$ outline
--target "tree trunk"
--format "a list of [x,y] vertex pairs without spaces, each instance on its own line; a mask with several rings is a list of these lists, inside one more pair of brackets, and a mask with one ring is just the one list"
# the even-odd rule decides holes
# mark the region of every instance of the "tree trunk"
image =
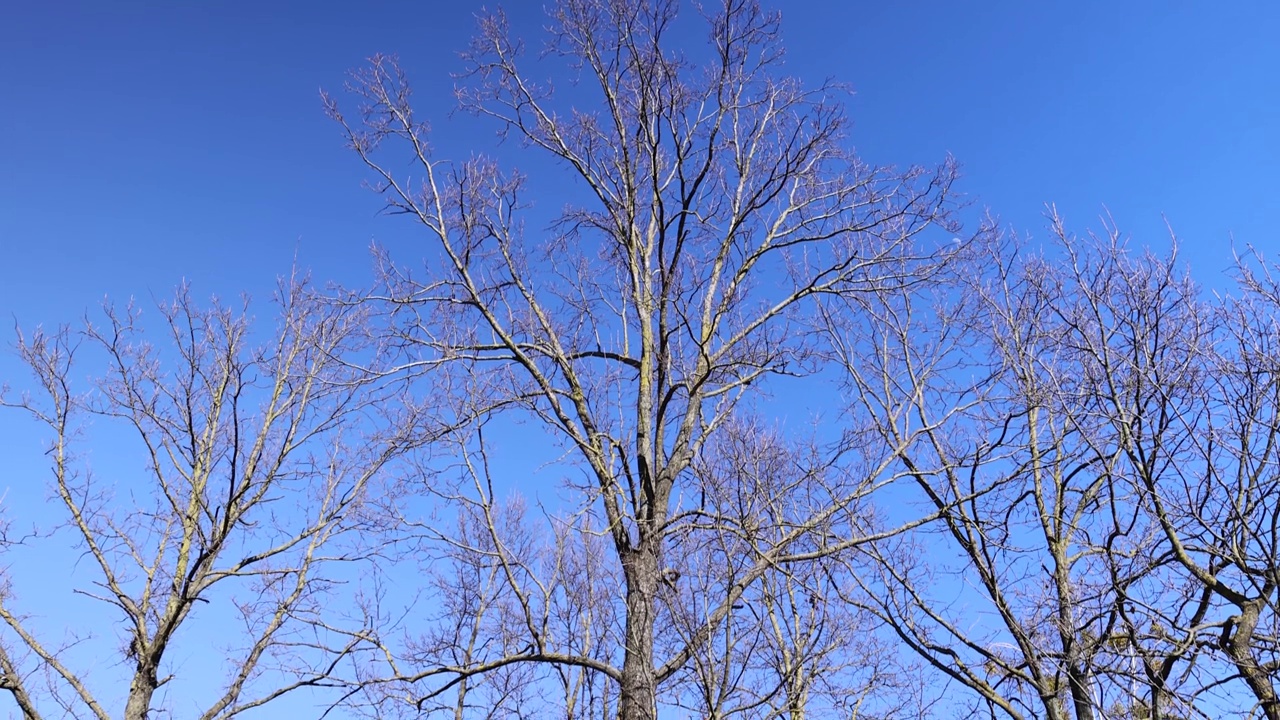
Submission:
[[145,720],[149,717],[151,701],[157,684],[154,670],[140,667],[135,674],[131,686],[124,714],[123,720]]
[[656,542],[642,540],[634,550],[629,551],[622,564],[627,585],[626,641],[619,707],[619,720],[656,720],[656,679],[654,675],[654,644],[653,639],[655,598],[660,572]]
[[1244,680],[1254,694],[1267,720],[1280,720],[1280,700],[1277,696],[1271,680],[1260,666],[1254,656],[1251,644],[1259,619],[1263,601],[1259,599],[1242,604],[1235,622],[1234,632],[1223,634],[1223,646]]
[[1092,685],[1091,673],[1086,669],[1074,663],[1068,669],[1067,675],[1070,693],[1073,701],[1075,720],[1094,720],[1094,705],[1090,692]]
[[806,720],[807,698],[804,696],[808,694],[803,692],[799,695],[790,697],[787,702],[788,708],[788,720]]

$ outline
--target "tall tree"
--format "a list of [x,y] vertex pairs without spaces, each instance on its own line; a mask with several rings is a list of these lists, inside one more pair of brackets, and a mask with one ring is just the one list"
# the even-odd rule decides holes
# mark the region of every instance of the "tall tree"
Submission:
[[[572,178],[557,194],[531,193],[523,176],[482,157],[452,164],[432,150],[401,70],[389,58],[375,58],[348,86],[361,103],[353,121],[332,98],[325,101],[393,211],[420,223],[427,242],[424,274],[386,258],[382,293],[390,333],[406,351],[406,370],[433,373],[431,385],[467,398],[455,420],[462,425],[511,410],[537,420],[590,482],[576,485],[566,515],[585,518],[606,537],[612,571],[622,578],[614,610],[621,626],[616,652],[598,652],[548,630],[544,621],[566,594],[505,542],[501,528],[491,523],[488,545],[517,606],[523,637],[483,661],[428,664],[402,678],[453,684],[517,663],[583,668],[611,687],[619,718],[656,718],[663,688],[731,621],[745,594],[776,568],[850,548],[888,530],[867,522],[866,497],[892,479],[883,447],[845,447],[787,470],[794,482],[768,486],[785,515],[747,513],[753,522],[778,522],[772,530],[735,526],[743,511],[714,507],[704,459],[728,426],[741,425],[757,392],[773,376],[818,375],[823,365],[810,326],[817,296],[878,293],[925,280],[947,254],[920,233],[947,220],[953,165],[902,171],[868,165],[851,153],[838,85],[806,85],[782,74],[778,18],[749,1],[731,0],[704,7],[700,21],[679,16],[675,0],[564,0],[551,8],[544,60],[567,73],[569,93],[537,80],[545,65],[525,57],[501,13],[485,16],[466,56],[459,105],[520,141],[522,151],[555,163]],[[733,580],[692,600],[679,594],[700,581],[672,573],[671,561],[725,533],[741,533],[748,553]],[[545,229],[526,237],[521,219],[533,196],[565,209]],[[705,45],[684,51],[681,40],[700,25]],[[683,613],[679,624],[663,621],[666,595]],[[492,496],[469,497],[493,517]],[[402,173],[403,152],[414,164],[413,174]]]

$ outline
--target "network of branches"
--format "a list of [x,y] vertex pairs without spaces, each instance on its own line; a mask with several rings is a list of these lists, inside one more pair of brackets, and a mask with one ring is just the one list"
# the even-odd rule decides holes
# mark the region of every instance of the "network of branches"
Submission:
[[[0,505],[0,706],[23,718],[289,717],[801,720],[981,717],[1060,720],[1280,718],[1280,276],[1255,252],[1237,256],[1227,290],[1206,294],[1177,258],[1128,241],[1108,217],[1097,232],[1076,236],[1050,207],[1048,243],[1034,244],[957,203],[955,162],[904,168],[870,165],[853,152],[841,86],[786,76],[777,16],[746,0],[690,7],[674,0],[560,0],[550,9],[543,44],[529,53],[500,13],[484,16],[458,76],[458,109],[497,129],[523,169],[487,156],[435,148],[396,59],[376,56],[323,104],[387,210],[415,227],[421,243],[409,252],[375,251],[375,280],[363,289],[318,287],[295,274],[279,284],[274,325],[254,324],[247,307],[199,303],[185,287],[155,311],[112,307],[80,326],[19,331],[15,347],[30,376],[8,379],[0,403],[45,432],[49,472],[46,508]],[[67,561],[71,585],[33,586],[31,566]]]

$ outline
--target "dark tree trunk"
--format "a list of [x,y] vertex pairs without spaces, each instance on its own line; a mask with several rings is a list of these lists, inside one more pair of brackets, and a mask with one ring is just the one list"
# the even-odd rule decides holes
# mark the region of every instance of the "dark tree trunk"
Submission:
[[623,568],[627,586],[626,591],[627,612],[625,634],[626,641],[619,708],[619,720],[656,720],[656,697],[657,683],[654,674],[654,621],[655,599],[660,573],[657,544],[651,540],[642,542],[623,559]]
[[1257,699],[1267,720],[1280,720],[1280,700],[1277,696],[1271,680],[1254,656],[1251,644],[1257,625],[1263,604],[1262,599],[1245,602],[1240,608],[1240,612],[1235,620],[1233,632],[1231,628],[1222,636],[1224,649]]
[[1094,706],[1089,693],[1092,682],[1091,674],[1085,669],[1074,663],[1068,670],[1067,675],[1074,708],[1074,714],[1075,720],[1094,720]]

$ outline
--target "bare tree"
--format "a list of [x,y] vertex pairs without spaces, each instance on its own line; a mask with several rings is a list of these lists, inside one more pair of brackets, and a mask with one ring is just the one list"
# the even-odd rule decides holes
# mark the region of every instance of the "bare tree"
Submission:
[[[1247,260],[1239,265],[1240,299],[1226,302],[1222,309],[1224,338],[1211,376],[1220,406],[1214,442],[1205,448],[1207,460],[1201,482],[1221,499],[1189,508],[1180,538],[1170,532],[1176,526],[1162,513],[1166,505],[1153,493],[1152,507],[1169,537],[1175,556],[1199,582],[1231,605],[1234,610],[1224,624],[1217,641],[1258,702],[1259,709],[1268,720],[1280,720],[1280,691],[1276,688],[1280,670],[1280,449],[1276,446],[1280,436],[1280,280],[1260,257],[1252,268]],[[1189,546],[1204,549],[1201,562],[1190,562]],[[1227,571],[1215,574],[1212,569],[1220,565]]]
[[[854,584],[839,554],[827,551],[841,526],[822,526],[792,546],[792,555],[806,555],[798,560],[782,559],[740,595],[717,633],[703,642],[677,679],[677,701],[700,718],[786,718],[791,720],[832,715],[868,718],[917,717],[913,694],[919,687],[898,663],[894,647],[878,631],[873,617],[835,599]],[[807,509],[800,498],[825,495],[829,487],[822,475],[803,470],[821,455],[820,448],[799,446],[758,422],[738,422],[726,428],[696,469],[702,479],[699,502],[719,525],[718,532],[706,532],[698,545],[680,543],[681,557],[670,562],[670,581],[662,599],[678,642],[687,642],[701,630],[703,614],[698,609],[731,594],[743,575],[753,570],[757,558],[766,554],[796,522],[804,522]],[[875,526],[870,505],[860,502],[854,511],[866,514],[865,527]]]
[[[1172,255],[1164,259],[1125,253],[1113,227],[1103,243],[1082,243],[1094,253],[1068,253],[1067,275],[1075,282],[1054,311],[1070,328],[1079,391],[1071,406],[1109,483],[1109,514],[1126,519],[1108,532],[1100,554],[1111,566],[1110,632],[1110,642],[1099,648],[1138,660],[1145,697],[1129,700],[1145,717],[1182,717],[1195,712],[1210,717],[1278,717],[1280,707],[1276,694],[1276,536],[1277,494],[1274,444],[1277,413],[1274,355],[1277,292],[1265,267],[1239,263],[1236,292],[1209,304]],[[1145,557],[1147,569],[1131,574],[1114,572],[1117,564],[1133,566],[1126,556]],[[1121,536],[1143,526],[1147,541],[1136,545]],[[1082,245],[1057,224],[1056,231],[1068,249]]]
[[[280,287],[275,333],[258,341],[244,310],[197,307],[185,289],[160,309],[164,324],[143,334],[135,309],[106,309],[104,323],[20,336],[17,350],[35,377],[35,390],[25,395],[4,394],[3,404],[26,411],[49,432],[53,498],[64,519],[62,532],[27,541],[37,548],[70,535],[84,560],[78,564],[76,593],[104,604],[124,646],[114,645],[103,627],[78,627],[75,617],[58,618],[74,635],[40,633],[38,608],[23,608],[23,587],[6,583],[0,595],[0,686],[27,720],[45,717],[148,718],[166,709],[166,693],[184,701],[178,711],[209,719],[231,717],[312,688],[341,687],[340,663],[364,646],[367,627],[332,607],[353,571],[378,554],[379,519],[365,510],[368,497],[388,490],[380,478],[390,463],[411,444],[415,421],[348,362],[369,363],[376,350],[367,339],[362,311],[318,302],[302,282],[287,282]],[[146,461],[138,474],[115,482],[95,476],[80,459],[92,445],[91,420],[128,429]],[[194,651],[191,626],[202,626],[222,639],[222,679],[182,675],[170,658]],[[86,388],[76,383],[86,362],[103,361],[104,373]],[[109,661],[123,673],[118,683],[103,680],[102,666]]]
[[[617,692],[610,692],[590,666],[607,663],[618,640],[617,619],[613,614],[621,579],[603,560],[603,534],[589,515],[549,517],[545,526],[537,522],[541,512],[519,493],[498,498],[490,469],[490,451],[480,422],[469,432],[458,430],[436,445],[443,462],[421,469],[432,480],[424,489],[452,512],[452,527],[439,527],[436,518],[424,523],[401,515],[398,526],[432,548],[415,556],[430,584],[408,618],[415,633],[399,650],[383,642],[393,674],[391,678],[371,676],[364,690],[373,713],[413,716],[423,713],[462,718],[538,717],[554,711],[569,719],[613,716]],[[405,679],[440,679],[428,692],[417,691]],[[526,661],[532,652],[547,658],[542,675],[534,672],[538,664]],[[551,661],[559,657],[584,658],[581,663]],[[392,707],[378,707],[389,698]]]
[[[664,620],[664,593],[697,581],[672,575],[672,560],[734,528],[707,504],[703,459],[771,377],[815,375],[822,365],[808,321],[818,296],[873,294],[925,280],[947,255],[920,233],[946,221],[953,166],[902,171],[866,165],[849,151],[838,85],[807,86],[781,75],[777,16],[738,0],[708,6],[701,20],[706,46],[690,54],[677,48],[678,3],[667,0],[564,0],[553,7],[544,60],[569,71],[573,92],[563,100],[535,75],[543,65],[524,56],[501,14],[486,16],[468,53],[459,98],[463,110],[492,121],[529,153],[557,163],[560,215],[536,238],[525,237],[521,214],[529,203],[524,177],[483,158],[452,164],[433,152],[399,67],[382,57],[354,76],[349,88],[362,103],[354,122],[327,96],[326,104],[393,211],[420,223],[429,242],[425,275],[384,257],[383,290],[369,298],[387,311],[388,335],[405,350],[405,370],[432,374],[431,384],[471,398],[460,423],[511,410],[536,420],[586,482],[573,481],[560,526],[599,529],[620,584],[610,613],[621,624],[617,644],[600,655],[544,631],[542,600],[563,597],[557,577],[512,554],[503,577],[523,616],[521,642],[489,660],[402,670],[401,679],[425,685],[419,699],[455,682],[519,663],[585,670],[611,687],[622,719],[654,718],[673,679],[730,623],[744,596],[775,569],[847,549],[893,529],[868,525],[862,509],[873,491],[894,480],[883,445],[838,448],[790,473],[821,493],[778,488],[787,519],[771,533],[756,533],[739,575],[717,595],[681,600],[683,632]],[[501,527],[490,526],[494,548],[506,546]],[[401,173],[401,152],[414,163],[413,177]],[[492,496],[470,498],[491,516]],[[585,526],[563,521],[569,517],[591,518]]]
[[[1198,345],[1170,343],[1165,337],[1186,335],[1189,322],[1164,303],[1148,301],[1137,336],[1143,341],[1100,350],[1098,356],[1116,378],[1103,395],[1106,414],[1127,467],[1125,474],[1166,543],[1167,553],[1192,589],[1185,593],[1194,609],[1191,641],[1200,649],[1203,662],[1216,670],[1202,679],[1202,694],[1212,693],[1214,707],[1239,706],[1238,716],[1280,719],[1280,704],[1275,679],[1280,671],[1280,615],[1276,598],[1280,588],[1279,535],[1280,509],[1276,442],[1280,425],[1280,386],[1276,356],[1280,285],[1259,258],[1245,258],[1238,264],[1237,293],[1223,298],[1214,315],[1201,321]],[[1241,708],[1238,687],[1242,683],[1256,705]]]
[[[1106,408],[1109,391],[1146,404],[1156,391],[1133,386],[1119,369],[1099,364],[1099,356],[1122,356],[1144,343],[1161,343],[1162,351],[1182,358],[1179,372],[1192,373],[1204,357],[1197,352],[1203,313],[1192,286],[1175,276],[1174,261],[1127,253],[1114,229],[1103,238],[1073,238],[1053,215],[1056,244],[1047,256],[1028,252],[1022,244],[993,235],[987,243],[974,245],[966,266],[951,282],[905,291],[876,309],[877,324],[847,328],[837,337],[854,398],[891,420],[876,428],[903,450],[901,466],[915,478],[923,500],[941,512],[941,522],[863,551],[872,571],[860,576],[870,610],[890,625],[903,642],[946,677],[967,687],[992,716],[1094,719],[1135,704],[1131,671],[1116,652],[1172,641],[1179,649],[1160,656],[1167,666],[1143,666],[1167,680],[1176,665],[1195,657],[1195,629],[1202,614],[1141,593],[1168,578],[1163,535],[1142,509],[1142,495],[1125,482],[1123,453]],[[1182,639],[1154,638],[1137,616],[1139,601],[1155,601],[1166,622],[1181,628]],[[1159,331],[1140,325],[1140,319],[1158,311],[1167,314]],[[857,351],[865,345],[881,349],[876,363],[864,363]]]
[[[1197,712],[1197,674],[1206,668],[1199,641],[1210,605],[1207,596],[1179,577],[1164,534],[1146,507],[1145,492],[1134,486],[1128,466],[1134,436],[1116,426],[1115,397],[1125,397],[1126,412],[1136,412],[1142,443],[1169,449],[1183,447],[1191,436],[1165,409],[1199,407],[1207,398],[1203,383],[1211,356],[1211,312],[1173,252],[1164,257],[1129,250],[1112,222],[1103,237],[1078,238],[1069,234],[1055,214],[1052,227],[1065,255],[1059,273],[1065,280],[1065,290],[1054,304],[1054,314],[1069,332],[1071,402],[1064,407],[1095,457],[1105,489],[1097,513],[1102,519],[1091,527],[1093,583],[1108,595],[1105,632],[1095,628],[1089,637],[1104,641],[1095,646],[1095,670],[1114,681],[1113,702],[1098,704],[1095,713],[1124,707],[1136,717],[1184,717]],[[1158,455],[1149,469],[1164,476],[1177,472],[1176,453]],[[1158,364],[1168,383],[1150,383],[1140,368],[1151,359]]]
[[[1053,214],[1054,246],[1045,254],[1028,254],[1020,244],[995,240],[951,281],[874,297],[875,324],[846,323],[833,302],[827,308],[854,399],[888,421],[879,426],[925,500],[941,513],[940,521],[861,549],[863,599],[851,601],[877,615],[941,675],[970,689],[978,707],[995,717],[1098,718],[1275,717],[1277,548],[1276,444],[1277,393],[1275,360],[1277,284],[1261,262],[1239,264],[1237,292],[1211,303],[1178,265],[1176,252],[1163,257],[1130,249],[1112,223],[1101,236],[1074,237]],[[880,349],[868,363],[865,347]]]

